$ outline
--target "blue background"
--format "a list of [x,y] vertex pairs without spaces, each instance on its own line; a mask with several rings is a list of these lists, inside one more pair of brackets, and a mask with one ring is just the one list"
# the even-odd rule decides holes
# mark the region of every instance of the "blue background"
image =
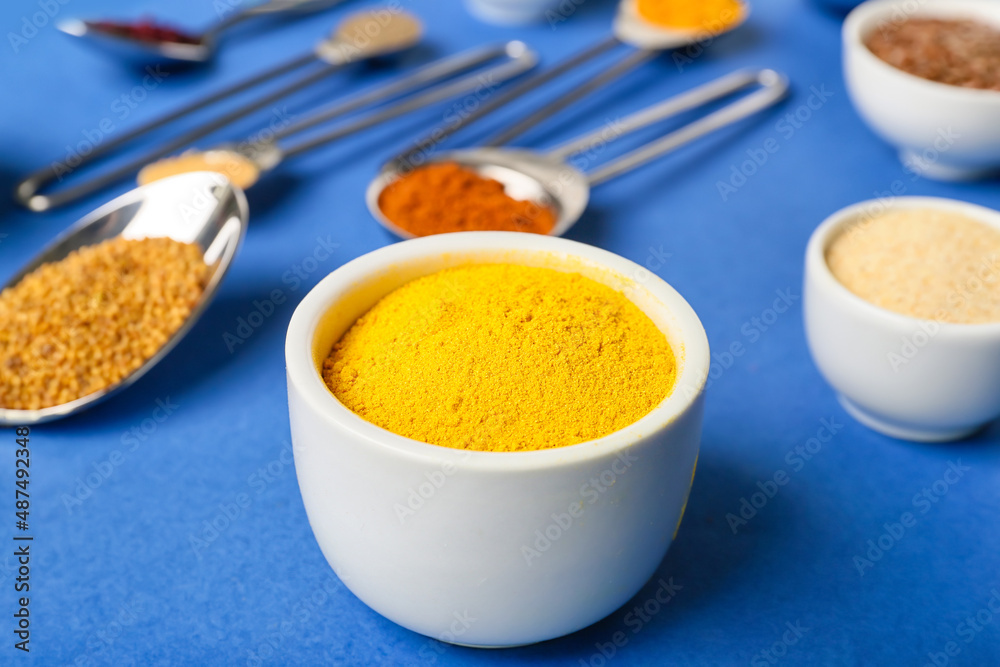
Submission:
[[[739,341],[747,351],[724,370],[721,359],[708,395],[702,455],[684,523],[658,574],[683,588],[635,631],[625,614],[655,596],[652,582],[623,609],[571,636],[524,648],[489,652],[444,645],[402,629],[373,612],[338,583],[313,540],[289,460],[282,338],[295,304],[322,276],[359,255],[394,241],[367,214],[360,195],[380,163],[443,119],[443,106],[290,161],[249,193],[252,215],[247,239],[215,302],[185,341],[157,368],[125,393],[77,417],[32,428],[32,636],[30,657],[13,650],[13,549],[0,547],[0,663],[75,664],[603,664],[599,649],[622,630],[626,638],[609,665],[720,664],[922,665],[953,640],[961,650],[950,665],[1000,664],[1000,619],[960,636],[958,624],[985,607],[1000,584],[1000,448],[996,426],[960,444],[920,445],[880,437],[848,418],[810,361],[798,301],[764,332],[751,322],[773,304],[778,290],[801,294],[803,252],[809,234],[822,219],[839,208],[887,190],[900,178],[907,194],[947,196],[1000,208],[996,183],[942,184],[911,177],[854,114],[840,69],[839,17],[800,0],[755,2],[749,23],[680,68],[666,55],[523,138],[524,145],[549,145],[741,66],[771,66],[788,73],[795,89],[785,105],[595,190],[590,210],[569,235],[644,264],[656,252],[671,255],[657,272],[683,294],[700,314],[717,355]],[[56,159],[109,117],[118,133],[219,85],[301,53],[361,1],[267,32],[248,27],[233,35],[212,67],[168,76],[123,118],[116,100],[140,82],[142,75],[76,44],[47,24],[15,52],[7,35],[40,8],[24,0],[2,3],[0,177],[5,190],[23,173]],[[455,1],[404,0],[428,24],[427,49],[407,61],[515,37],[526,39],[549,64],[607,35],[613,2],[585,0],[565,22],[506,29],[478,23]],[[41,216],[1,203],[0,279],[5,279],[59,231],[108,198],[112,192]],[[68,0],[58,18],[155,15],[189,27],[209,23],[215,12],[208,0],[170,1]],[[286,101],[291,115],[392,73],[392,68],[342,73]],[[0,509],[3,545],[13,533],[14,431],[1,432]],[[232,354],[222,337],[275,288],[289,298]],[[781,469],[790,480],[735,534],[726,518]],[[724,201],[716,185],[772,137],[780,148]],[[917,520],[862,576],[854,561],[908,510]],[[317,248],[317,236],[340,245],[298,288],[282,279]],[[844,426],[808,462],[785,457],[817,434],[824,419]],[[969,469],[932,505],[913,501],[957,462]],[[242,137],[267,124],[273,110],[266,110],[201,144]],[[242,493],[250,503],[214,537],[204,528]],[[473,143],[514,114],[507,111],[460,138]],[[817,110],[803,111],[813,86],[833,93]],[[176,405],[163,423],[151,421],[159,400]],[[789,134],[783,116],[810,116]]]

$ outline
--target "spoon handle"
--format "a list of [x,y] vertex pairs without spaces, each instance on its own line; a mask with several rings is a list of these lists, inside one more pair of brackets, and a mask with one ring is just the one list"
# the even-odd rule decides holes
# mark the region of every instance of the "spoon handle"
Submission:
[[[144,135],[187,115],[305,66],[317,60],[313,52],[300,57],[239,82],[197,100],[120,136],[97,146],[86,156],[81,156],[75,166],[64,162],[55,162],[29,175],[18,183],[14,191],[14,199],[33,211],[43,211],[68,203],[121,180],[140,167],[179,148],[192,141],[218,129],[221,125],[219,119],[204,125],[173,139],[156,150],[115,169],[84,182],[49,194],[38,194],[41,189],[52,182],[76,171],[85,165]],[[223,117],[226,123],[268,104],[276,98],[273,93],[261,101],[246,105]],[[330,66],[324,66],[322,76],[329,74]],[[280,93],[286,94],[290,91],[287,85]]]
[[321,11],[341,3],[345,0],[272,0],[245,8],[224,18],[203,33],[203,39],[210,40],[218,36],[222,32],[255,16],[289,13],[309,13]]
[[485,146],[496,147],[505,145],[531,128],[591,93],[619,78],[630,71],[654,58],[660,52],[651,50],[639,50],[631,53],[616,64],[610,67],[585,83],[537,110],[505,130],[488,142]]
[[772,69],[750,71],[738,71],[631,115],[621,121],[611,139],[607,138],[608,128],[604,127],[555,149],[548,154],[557,159],[563,159],[588,148],[598,141],[613,141],[631,132],[687,110],[694,109],[757,84],[759,89],[718,110],[622,156],[587,174],[589,185],[594,186],[623,174],[712,132],[737,122],[780,101],[788,91],[788,79]]
[[[283,155],[287,158],[433,104],[473,91],[482,86],[484,81],[500,84],[532,68],[537,62],[537,54],[522,43],[514,41],[493,49],[466,54],[462,54],[440,61],[408,78],[391,84],[375,94],[381,96],[387,90],[394,92],[398,90],[441,80],[459,71],[485,64],[492,60],[502,59],[499,64],[470,72],[459,78],[439,84],[405,98],[393,105],[377,109],[373,112],[284,150]],[[340,115],[340,109],[333,108],[334,115]]]
[[[273,140],[279,140],[359,109],[421,90],[423,91],[402,99],[391,107],[377,108],[367,115],[344,125],[283,150],[283,157],[289,157],[413,111],[475,89],[487,82],[491,85],[498,85],[532,68],[537,62],[537,54],[520,41],[511,41],[504,44],[477,48],[437,60],[405,76],[368,90],[344,101],[328,106],[276,133]],[[451,81],[446,80],[461,74],[465,75]],[[483,67],[499,59],[499,64]]]
[[505,105],[620,44],[616,37],[610,37],[548,69],[535,74],[482,104],[479,108],[445,128],[437,128],[432,133],[421,138],[414,142],[411,148],[390,160],[389,165],[405,170],[409,169],[421,163],[432,150],[446,138]]

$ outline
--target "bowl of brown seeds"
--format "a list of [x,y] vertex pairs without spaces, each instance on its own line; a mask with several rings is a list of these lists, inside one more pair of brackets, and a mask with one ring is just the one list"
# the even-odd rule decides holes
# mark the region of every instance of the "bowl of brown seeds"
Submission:
[[852,101],[862,118],[876,134],[896,148],[905,167],[914,174],[940,180],[965,180],[992,176],[1000,170],[1000,58],[1000,3],[970,0],[869,0],[852,11],[843,25],[843,53],[845,80]]

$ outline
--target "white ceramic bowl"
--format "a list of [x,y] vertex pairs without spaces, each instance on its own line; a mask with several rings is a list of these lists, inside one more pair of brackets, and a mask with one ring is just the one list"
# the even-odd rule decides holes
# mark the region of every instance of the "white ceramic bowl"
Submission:
[[562,21],[575,11],[576,5],[569,5],[570,9],[567,13],[559,12],[560,0],[465,0],[465,4],[472,15],[481,20],[490,23],[500,25],[518,25],[546,20],[555,21],[554,25]]
[[[324,555],[345,585],[374,610],[406,628],[445,641],[475,646],[510,646],[537,642],[567,634],[600,620],[631,598],[653,574],[673,539],[688,496],[699,448],[704,386],[710,359],[706,335],[696,314],[676,291],[640,266],[604,250],[560,238],[512,232],[466,232],[419,238],[382,248],[346,264],[322,280],[299,304],[288,327],[286,354],[291,429],[298,480],[310,523]],[[461,264],[513,262],[580,273],[623,291],[666,335],[678,358],[678,381],[672,394],[643,419],[605,438],[566,447],[520,453],[468,452],[423,443],[388,432],[362,419],[337,401],[321,379],[320,368],[332,345],[357,318],[390,291],[420,276]]]
[[1000,3],[986,0],[870,0],[857,7],[846,19],[842,29],[844,73],[849,94],[860,115],[877,134],[899,149],[901,159],[910,169],[927,177],[943,180],[963,180],[984,176],[1000,168],[1000,91],[971,89],[930,81],[905,72],[879,59],[863,44],[868,35],[894,22],[917,16],[950,19],[974,19],[1000,28]]
[[[964,437],[1000,415],[1000,324],[953,324],[922,320],[885,310],[853,294],[836,279],[828,267],[825,255],[829,244],[845,226],[885,210],[886,204],[875,199],[848,207],[831,215],[813,233],[806,251],[804,291],[804,317],[808,344],[819,370],[836,391],[844,408],[862,423],[888,436],[917,441],[945,441]],[[931,208],[954,211],[1000,228],[1000,212],[955,200],[923,197],[902,197],[887,205],[892,209]],[[998,276],[989,274],[981,289],[994,289]]]

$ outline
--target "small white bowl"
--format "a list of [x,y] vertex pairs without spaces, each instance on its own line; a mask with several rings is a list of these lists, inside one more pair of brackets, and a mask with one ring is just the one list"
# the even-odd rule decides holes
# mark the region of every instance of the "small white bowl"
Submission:
[[899,149],[900,158],[909,169],[926,177],[941,180],[965,180],[986,176],[1000,168],[1000,91],[965,88],[927,80],[908,73],[881,60],[868,49],[864,42],[872,32],[907,18],[918,17],[976,20],[1000,28],[1000,2],[972,0],[871,0],[862,4],[850,13],[843,26],[843,65],[848,92],[858,112],[875,133]]
[[547,13],[553,13],[552,17],[560,22],[577,9],[575,5],[570,5],[570,10],[565,18],[558,10],[561,0],[465,0],[466,7],[473,16],[485,22],[504,26],[519,25],[542,21],[547,18]]
[[814,231],[806,251],[803,302],[806,336],[817,367],[838,394],[839,401],[852,416],[872,429],[893,437],[917,441],[944,441],[960,439],[1000,416],[1000,324],[955,324],[922,320],[883,309],[852,293],[835,278],[826,261],[826,250],[833,239],[847,225],[888,210],[924,208],[952,211],[1000,228],[1000,213],[987,208],[949,199],[922,197],[901,197],[888,204],[877,200],[862,202],[835,212]]
[[[691,487],[700,441],[704,385],[710,361],[707,339],[697,315],[675,290],[640,266],[606,251],[565,239],[514,232],[466,232],[426,237],[391,245],[351,261],[322,280],[299,304],[288,327],[286,351],[290,420],[298,481],[311,526],[325,557],[345,585],[375,611],[411,630],[452,643],[488,647],[523,645],[568,634],[600,620],[631,598],[654,573],[674,537]],[[471,452],[427,444],[396,435],[367,422],[340,403],[326,387],[319,370],[332,345],[354,321],[390,291],[416,278],[453,266],[497,262],[533,265],[580,273],[621,290],[664,331],[678,359],[678,375],[673,393],[638,422],[601,439],[565,447],[519,453]]]

